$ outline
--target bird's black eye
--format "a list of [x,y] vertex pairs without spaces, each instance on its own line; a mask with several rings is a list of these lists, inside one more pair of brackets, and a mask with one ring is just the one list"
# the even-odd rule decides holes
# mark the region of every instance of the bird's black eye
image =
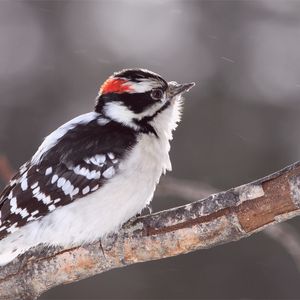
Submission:
[[163,95],[163,91],[160,89],[153,89],[151,92],[151,96],[154,100],[158,100],[162,99]]

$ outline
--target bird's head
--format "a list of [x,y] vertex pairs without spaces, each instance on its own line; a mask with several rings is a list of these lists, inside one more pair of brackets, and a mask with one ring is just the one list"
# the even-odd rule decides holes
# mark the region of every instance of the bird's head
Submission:
[[163,114],[165,123],[168,123],[168,115],[171,123],[174,113],[179,115],[179,105],[181,94],[187,91],[194,86],[194,83],[179,84],[173,81],[169,82],[165,81],[161,76],[153,72],[143,69],[125,69],[115,73],[106,80],[101,87],[97,99],[95,110],[104,116],[129,127],[146,132],[148,131],[153,132],[153,127],[157,130],[159,126],[165,126],[168,124],[157,124],[159,119]]

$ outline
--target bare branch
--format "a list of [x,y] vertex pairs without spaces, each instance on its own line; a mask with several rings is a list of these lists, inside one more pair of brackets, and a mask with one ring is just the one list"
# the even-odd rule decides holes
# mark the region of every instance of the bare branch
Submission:
[[[162,181],[159,186],[157,190],[157,194],[162,197],[168,196],[179,197],[189,202],[197,200],[202,197],[207,197],[209,194],[219,192],[218,190],[208,185],[200,183],[198,185],[196,181],[178,179],[170,176],[166,176]],[[275,241],[283,247],[293,260],[299,272],[300,272],[300,237],[299,232],[295,230],[293,226],[286,223],[282,223],[267,227],[263,232],[264,234]]]
[[125,266],[135,263],[164,258],[214,246],[241,239],[261,230],[274,223],[281,222],[300,214],[300,161],[284,169],[257,181],[229,190],[189,204],[132,220],[123,226],[119,232],[97,242],[87,245],[70,249],[56,248],[51,249],[40,247],[28,253],[0,270],[0,291],[1,299],[34,299],[47,290],[55,286],[76,281],[111,269]]

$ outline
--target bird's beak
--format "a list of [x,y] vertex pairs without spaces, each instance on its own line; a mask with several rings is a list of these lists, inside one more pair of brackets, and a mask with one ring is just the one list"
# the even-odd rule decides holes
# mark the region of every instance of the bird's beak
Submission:
[[177,82],[171,81],[173,82],[168,82],[168,92],[167,92],[169,97],[172,98],[177,95],[181,94],[185,92],[188,92],[195,84],[194,82],[190,83],[178,84]]

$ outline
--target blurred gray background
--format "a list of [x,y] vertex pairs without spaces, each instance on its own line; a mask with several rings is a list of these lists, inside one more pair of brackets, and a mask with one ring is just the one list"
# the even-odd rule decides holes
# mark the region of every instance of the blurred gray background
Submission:
[[[187,96],[182,122],[176,132],[172,146],[173,176],[208,184],[218,189],[227,189],[263,176],[299,159],[300,151],[299,131],[300,127],[300,1],[285,0],[237,1],[156,0],[68,1],[2,1],[0,3],[0,153],[6,155],[15,169],[33,154],[45,135],[74,116],[90,111],[100,85],[112,72],[128,67],[144,67],[159,73],[167,79],[182,82],[196,81],[197,85]],[[178,257],[117,269],[83,281],[54,289],[43,295],[41,299],[273,299],[300,298],[300,274],[293,260],[281,245],[261,233],[245,240]],[[171,197],[155,197],[154,210],[185,204],[187,200]],[[300,221],[295,219],[289,223],[300,232]]]

